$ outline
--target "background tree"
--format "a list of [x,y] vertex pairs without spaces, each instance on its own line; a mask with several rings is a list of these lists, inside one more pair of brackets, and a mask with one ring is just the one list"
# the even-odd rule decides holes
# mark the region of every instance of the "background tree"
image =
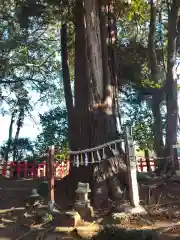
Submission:
[[[22,161],[26,160],[27,156],[34,156],[34,146],[31,140],[27,138],[19,138],[17,139],[12,139],[9,152],[9,158],[14,160],[15,161]],[[1,155],[4,156],[4,155],[7,151],[7,146],[9,149],[9,144],[10,143],[6,142],[1,146]],[[15,153],[14,152],[14,146],[16,146]]]
[[40,122],[42,130],[41,132],[37,137],[37,141],[35,142],[36,150],[37,150],[39,154],[41,154],[47,150],[49,146],[54,145],[59,146],[65,144],[67,141],[67,131],[68,127],[67,122],[67,112],[66,110],[61,108],[62,107],[56,107],[56,108],[44,113],[45,114],[40,115]]
[[[178,0],[172,0],[168,6],[168,21],[169,25],[168,36],[167,59],[167,65],[166,86],[166,101],[167,109],[166,130],[166,156],[176,157],[177,158],[178,157],[173,154],[173,144],[176,144],[177,140],[177,135],[178,127],[177,123],[178,117],[178,113],[177,92],[177,80],[175,72],[176,63],[177,55],[177,35],[178,13],[180,5]],[[176,161],[176,168],[179,165]]]

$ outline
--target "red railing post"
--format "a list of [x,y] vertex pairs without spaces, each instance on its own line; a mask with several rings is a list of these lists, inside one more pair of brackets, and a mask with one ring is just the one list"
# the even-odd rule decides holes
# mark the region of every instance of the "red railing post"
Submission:
[[41,164],[37,164],[37,177],[40,178],[41,176]]
[[18,179],[20,176],[21,169],[21,165],[20,161],[18,161],[16,166],[17,174]]
[[28,177],[27,176],[27,162],[24,162],[24,178]]
[[64,161],[61,162],[61,166],[62,172],[61,177],[62,179],[65,175],[65,170]]
[[32,165],[32,174],[33,180],[36,176],[36,172],[35,174],[36,167],[35,164],[35,160],[33,160]]
[[44,160],[43,165],[43,177],[46,177],[46,162]]
[[67,174],[69,174],[70,168],[70,160],[68,156],[67,161]]

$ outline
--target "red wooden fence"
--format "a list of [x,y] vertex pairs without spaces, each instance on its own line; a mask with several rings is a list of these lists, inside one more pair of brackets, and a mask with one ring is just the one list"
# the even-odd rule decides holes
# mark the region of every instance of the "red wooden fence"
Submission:
[[[137,171],[140,172],[147,172],[147,166],[145,158],[138,158],[137,161]],[[153,158],[149,160],[150,164],[151,170],[154,171],[156,167],[155,162],[155,161]]]
[[[44,162],[36,164],[35,162],[31,163],[23,162],[10,162],[8,163],[0,164],[0,175],[10,177],[22,177],[26,178],[28,177],[33,178],[37,178],[46,177],[46,162]],[[55,166],[55,177],[60,179],[64,177],[69,174],[70,162],[67,160],[60,163],[56,163]],[[138,158],[137,161],[137,168],[138,172],[145,172],[147,171],[147,167],[146,163],[145,158]],[[150,159],[150,166],[153,172],[155,169],[155,161],[154,159]],[[180,157],[179,160],[180,162]]]
[[[147,167],[145,158],[138,158],[137,161],[137,166],[138,172],[147,172]],[[155,163],[155,159],[151,158],[150,161],[150,166],[152,170],[153,171],[154,171],[156,167]],[[179,164],[180,166],[180,157],[178,157]]]
[[[5,177],[21,177],[28,178],[26,177],[35,178],[46,177],[46,162],[38,163],[37,165],[34,161],[33,163],[22,162],[18,161],[20,162],[10,162],[2,164],[0,164],[0,174]],[[68,174],[70,165],[69,166],[69,161],[64,161],[61,163],[56,163],[55,166],[55,177],[58,178],[62,178]]]

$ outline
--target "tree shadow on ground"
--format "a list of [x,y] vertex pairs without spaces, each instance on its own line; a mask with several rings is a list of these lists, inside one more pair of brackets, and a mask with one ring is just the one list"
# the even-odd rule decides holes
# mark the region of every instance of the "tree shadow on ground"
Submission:
[[[177,221],[173,221],[175,222],[166,219],[160,218],[160,216],[156,218],[151,218],[153,217],[148,215],[144,216],[138,216],[138,215],[131,218],[127,218],[129,217],[125,215],[120,219],[116,219],[116,220],[112,218],[112,215],[108,215],[106,216],[105,216],[99,220],[99,224],[103,227],[102,228],[109,226],[116,229],[123,228],[123,229],[140,230],[147,230],[147,231],[151,230],[156,232],[159,233],[160,239],[165,240],[180,240],[180,223]],[[138,239],[134,235],[134,240]],[[157,240],[153,237],[152,240]],[[151,239],[152,238],[147,238],[147,239]],[[141,240],[141,238],[139,238],[139,240]],[[142,238],[142,240],[146,240],[144,239]],[[113,240],[113,238],[110,239]],[[100,239],[99,237],[98,240]]]
[[15,239],[23,234],[29,230],[29,226],[27,225],[25,225],[25,221],[22,218],[24,210],[23,208],[18,208],[20,209],[6,210],[0,210],[0,229],[1,227],[0,235],[0,239]]

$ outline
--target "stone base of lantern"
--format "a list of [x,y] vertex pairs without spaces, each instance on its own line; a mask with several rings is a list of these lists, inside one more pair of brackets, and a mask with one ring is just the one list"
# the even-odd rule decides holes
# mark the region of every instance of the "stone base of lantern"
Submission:
[[92,219],[94,215],[94,211],[92,207],[93,206],[88,205],[90,204],[86,205],[81,205],[75,204],[74,206],[74,210],[77,211],[83,220],[87,220],[87,221]]

